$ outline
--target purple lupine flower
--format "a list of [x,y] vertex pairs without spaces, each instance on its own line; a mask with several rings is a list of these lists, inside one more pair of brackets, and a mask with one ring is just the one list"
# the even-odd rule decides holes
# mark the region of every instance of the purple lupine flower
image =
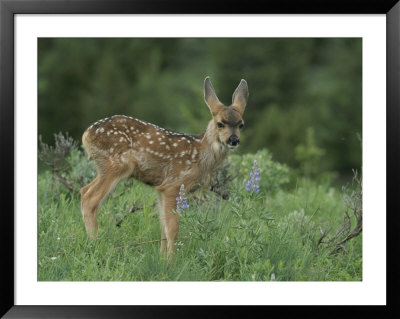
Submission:
[[257,162],[258,161],[254,160],[252,168],[252,171],[250,171],[250,178],[248,182],[246,184],[246,191],[250,192],[254,192],[253,191],[257,193],[259,192],[259,187],[258,183],[260,180],[259,174],[260,172],[260,168],[257,167]]
[[179,196],[177,198],[176,196],[177,207],[177,211],[180,215],[181,214],[183,213],[185,209],[189,208],[189,206],[187,202],[187,198],[183,196],[184,194],[184,184],[182,184],[180,188]]

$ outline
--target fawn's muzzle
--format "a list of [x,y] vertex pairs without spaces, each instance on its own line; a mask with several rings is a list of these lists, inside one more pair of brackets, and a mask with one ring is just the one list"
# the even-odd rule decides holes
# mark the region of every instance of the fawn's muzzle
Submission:
[[235,147],[239,145],[240,141],[238,137],[235,135],[231,135],[228,140],[227,143],[228,145],[233,146]]

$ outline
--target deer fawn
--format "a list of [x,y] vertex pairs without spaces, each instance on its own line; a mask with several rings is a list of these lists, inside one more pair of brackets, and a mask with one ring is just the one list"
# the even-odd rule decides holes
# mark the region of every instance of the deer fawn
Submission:
[[209,78],[207,76],[204,83],[204,97],[213,117],[203,134],[185,134],[170,131],[144,121],[121,115],[117,115],[100,120],[89,127],[84,133],[82,137],[83,146],[94,163],[97,170],[97,176],[92,182],[81,189],[81,209],[87,233],[91,239],[97,234],[97,210],[106,195],[124,178],[132,177],[144,183],[153,187],[157,190],[160,204],[161,234],[161,252],[165,252],[168,246],[168,260],[173,254],[175,242],[179,230],[178,215],[172,212],[177,208],[176,198],[183,183],[185,191],[208,187],[213,172],[220,166],[230,150],[237,148],[239,144],[240,129],[244,126],[242,115],[246,106],[248,95],[248,89],[246,81],[242,80],[234,92],[232,99],[232,105],[226,106],[221,103],[216,95]]

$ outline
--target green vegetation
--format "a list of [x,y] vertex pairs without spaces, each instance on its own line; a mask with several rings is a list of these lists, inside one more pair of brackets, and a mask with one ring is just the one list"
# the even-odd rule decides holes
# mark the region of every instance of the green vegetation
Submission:
[[[323,183],[304,178],[298,178],[296,183],[289,183],[291,169],[272,160],[270,153],[266,150],[242,156],[232,155],[224,168],[217,176],[236,176],[227,186],[229,198],[225,200],[215,192],[207,191],[201,196],[188,196],[190,207],[180,215],[180,230],[173,266],[169,265],[164,255],[159,252],[160,225],[155,190],[133,180],[122,182],[98,210],[99,234],[97,240],[88,240],[80,212],[80,201],[77,181],[88,181],[94,176],[94,169],[79,148],[64,140],[65,144],[72,145],[68,156],[58,163],[60,170],[47,170],[40,174],[38,180],[39,197],[38,218],[38,281],[219,281],[268,281],[272,278],[277,281],[362,281],[362,236],[346,240],[351,230],[356,229],[356,216],[351,213],[353,208],[360,210],[360,185],[356,183],[342,192],[331,186],[327,180]],[[254,159],[260,167],[260,193],[248,193],[245,188]],[[46,152],[54,153],[59,155],[56,148]],[[222,180],[215,179],[216,189]],[[349,212],[347,221],[345,211]]]
[[[38,281],[156,281],[160,280],[203,281],[362,281],[362,227],[361,182],[357,174],[352,182],[352,171],[362,168],[362,38],[356,38],[97,38],[39,38],[38,43],[38,113],[39,153],[38,200]],[[81,215],[79,189],[94,179],[95,171],[80,147],[81,135],[86,128],[99,119],[117,114],[132,116],[175,131],[194,133],[202,133],[211,117],[203,98],[203,80],[208,74],[211,78],[218,96],[223,103],[230,105],[232,91],[243,77],[248,83],[250,96],[244,117],[245,123],[238,152],[231,155],[213,179],[211,189],[202,194],[188,195],[189,208],[180,215],[180,230],[173,267],[159,252],[160,225],[155,190],[132,180],[121,182],[99,209],[99,237],[95,240],[88,240]],[[248,192],[250,175],[255,160],[260,171],[253,174],[257,192]],[[55,135],[55,143],[52,148],[54,132],[69,132]]]

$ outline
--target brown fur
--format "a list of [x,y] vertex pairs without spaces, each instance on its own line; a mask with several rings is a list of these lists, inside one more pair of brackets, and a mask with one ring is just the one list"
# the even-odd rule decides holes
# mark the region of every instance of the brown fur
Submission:
[[230,145],[230,137],[235,136],[239,139],[240,133],[240,128],[243,124],[242,115],[246,105],[248,93],[246,81],[242,80],[233,95],[233,101],[231,106],[225,106],[218,100],[208,76],[205,81],[205,100],[213,116],[204,133],[199,135],[190,135],[169,131],[149,123],[123,115],[116,115],[99,121],[90,126],[84,133],[82,137],[82,143],[89,156],[93,161],[97,170],[97,176],[92,182],[81,189],[81,209],[87,233],[91,239],[97,234],[97,210],[103,200],[122,179],[132,177],[155,188],[159,193],[161,228],[161,251],[163,252],[168,248],[168,256],[172,257],[175,241],[179,232],[178,215],[171,212],[177,209],[176,202],[180,187],[183,183],[186,192],[200,187],[204,188],[208,186],[213,173],[220,166],[230,150],[238,145]]

